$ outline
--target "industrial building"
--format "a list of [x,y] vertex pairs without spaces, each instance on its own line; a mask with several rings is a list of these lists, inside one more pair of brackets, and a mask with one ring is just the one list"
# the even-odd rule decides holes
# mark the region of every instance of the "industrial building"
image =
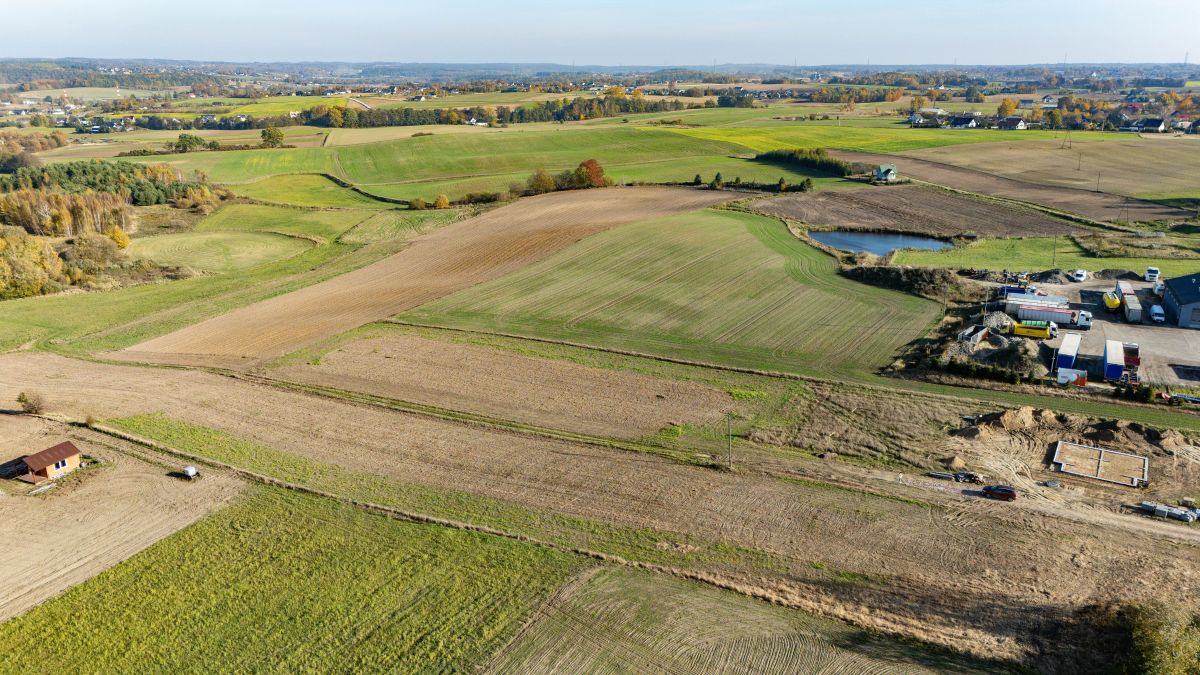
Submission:
[[1193,274],[1166,280],[1164,284],[1164,304],[1170,321],[1184,328],[1200,328],[1200,273]]

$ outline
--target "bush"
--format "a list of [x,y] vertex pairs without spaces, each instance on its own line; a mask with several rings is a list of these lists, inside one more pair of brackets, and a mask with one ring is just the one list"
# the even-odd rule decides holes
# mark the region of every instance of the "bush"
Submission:
[[436,198],[434,204],[434,209],[445,209],[449,207],[449,197],[445,194],[439,194]]
[[40,393],[35,391],[23,391],[18,395],[17,400],[21,407],[22,411],[28,414],[41,414],[45,409],[46,405],[44,396]]
[[426,207],[426,203],[423,199],[418,197],[410,200],[409,205],[409,210],[424,210]]

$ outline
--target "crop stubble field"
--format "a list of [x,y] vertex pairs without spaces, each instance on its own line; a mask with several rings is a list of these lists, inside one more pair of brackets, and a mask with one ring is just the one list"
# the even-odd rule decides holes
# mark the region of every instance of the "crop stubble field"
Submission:
[[320,362],[274,369],[271,375],[291,381],[319,385],[477,413],[569,431],[626,439],[653,433],[670,424],[698,423],[718,418],[730,407],[730,395],[710,387],[623,372],[591,368],[560,361],[522,356],[479,347],[456,345],[409,336],[397,335],[352,341],[320,357]]
[[[0,357],[5,376],[0,393],[6,399],[34,383],[54,383],[54,410],[75,414],[127,415],[166,410],[174,417],[221,430],[312,463],[312,478],[322,475],[321,466],[339,467],[382,479],[471,494],[614,526],[659,530],[665,542],[682,535],[741,548],[752,562],[756,551],[768,551],[784,560],[789,574],[780,578],[764,569],[755,572],[756,582],[785,597],[836,609],[836,615],[891,629],[920,625],[933,639],[981,654],[1022,659],[1040,629],[1069,619],[1092,597],[1142,597],[1155,594],[1192,564],[1188,552],[1150,534],[1125,531],[1117,539],[1105,528],[979,502],[952,501],[940,507],[843,490],[821,484],[793,483],[759,474],[730,474],[682,465],[648,455],[506,433],[275,389],[197,372],[92,364],[44,354],[12,354]],[[849,585],[828,585],[825,569],[846,570]],[[1072,565],[1083,554],[1089,565]]]
[[137,360],[216,363],[237,367],[284,354],[331,335],[403,311],[471,285],[515,271],[589,235],[620,224],[667,214],[688,211],[729,199],[726,194],[692,190],[653,188],[627,188],[552,194],[525,200],[467,221],[456,223],[414,240],[404,251],[367,267],[291,293],[266,300],[131,347],[122,357]]

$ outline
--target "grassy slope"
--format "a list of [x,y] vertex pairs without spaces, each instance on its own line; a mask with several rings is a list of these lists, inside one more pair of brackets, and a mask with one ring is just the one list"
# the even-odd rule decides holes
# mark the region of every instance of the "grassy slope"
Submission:
[[347,188],[342,187],[325,177],[318,175],[280,175],[236,186],[236,194],[268,202],[306,206],[325,207],[381,209],[394,208],[394,204],[378,201]]
[[398,522],[328,500],[260,487],[250,497],[171,537],[122,564],[0,627],[0,671],[35,672],[50,662],[61,672],[362,671],[466,670],[487,656],[550,591],[585,563],[579,559],[544,548],[468,532]]
[[865,371],[887,363],[899,347],[923,333],[939,313],[935,304],[909,296],[859,284],[834,275],[834,260],[794,238],[781,223],[773,219],[725,211],[702,212],[635,224],[599,234],[524,270],[434,302],[403,315],[406,319],[455,327],[503,331],[766,369],[811,373]]
[[[394,252],[418,229],[397,226],[367,233],[354,243],[328,243],[310,248],[294,256],[245,269],[235,275],[213,275],[166,283],[136,286],[102,292],[36,297],[5,302],[0,316],[0,352],[34,340],[63,351],[102,351],[125,347],[139,341],[211,317],[252,302],[303,287],[362,266]],[[305,237],[328,240],[381,212],[372,211],[318,212],[252,205],[229,205],[200,222],[199,231],[237,228],[249,232],[275,230]],[[430,221],[426,226],[435,226],[443,221]]]
[[650,671],[667,672],[868,672],[872,673],[985,672],[964,660],[933,656],[912,645],[897,642],[832,621],[790,611],[693,582],[625,569],[601,569],[560,601],[544,610],[530,627],[489,666],[489,671],[522,673]]
[[137,239],[130,250],[132,257],[148,259],[161,264],[187,267],[217,273],[237,272],[296,255],[310,247],[311,243],[298,238],[265,232],[185,232]]
[[1148,266],[1158,266],[1168,277],[1200,271],[1200,260],[1174,260],[1162,258],[1124,258],[1094,257],[1069,239],[1061,238],[1056,242],[1051,238],[985,240],[963,247],[938,252],[909,250],[898,252],[895,259],[897,264],[932,267],[971,267],[1001,270],[1033,270],[1048,269],[1054,266],[1066,269],[1085,269],[1095,271],[1102,269],[1126,269],[1141,273]]
[[228,231],[233,232],[271,232],[330,241],[374,215],[373,211],[354,210],[332,211],[317,211],[249,204],[230,204],[202,221],[196,228],[198,232]]

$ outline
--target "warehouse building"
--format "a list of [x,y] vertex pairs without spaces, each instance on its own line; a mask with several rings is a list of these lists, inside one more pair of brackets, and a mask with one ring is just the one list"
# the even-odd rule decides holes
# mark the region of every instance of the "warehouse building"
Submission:
[[1200,328],[1200,273],[1189,275],[1166,280],[1164,284],[1164,305],[1171,321],[1176,322],[1178,326],[1186,328]]

